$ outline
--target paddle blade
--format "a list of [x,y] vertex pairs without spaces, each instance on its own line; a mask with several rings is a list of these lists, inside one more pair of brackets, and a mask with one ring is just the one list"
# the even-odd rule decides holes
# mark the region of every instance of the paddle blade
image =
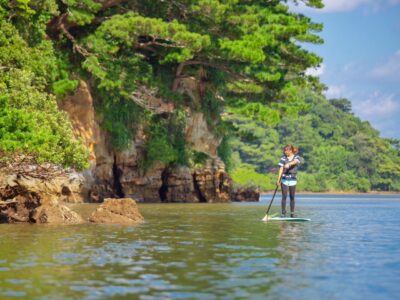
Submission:
[[278,213],[274,213],[269,215],[267,213],[262,220],[263,221],[268,221],[270,218],[275,217],[279,214]]

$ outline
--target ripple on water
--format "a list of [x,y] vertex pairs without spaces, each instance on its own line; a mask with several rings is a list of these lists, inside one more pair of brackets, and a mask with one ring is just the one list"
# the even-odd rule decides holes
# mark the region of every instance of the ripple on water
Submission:
[[15,291],[8,289],[4,291],[0,291],[0,296],[7,297],[24,297],[28,294],[26,292],[20,291]]
[[[363,205],[342,200],[323,202],[313,199],[300,202],[299,211],[302,215],[310,216],[313,221],[306,223],[260,223],[260,212],[265,210],[264,204],[217,205],[143,206],[143,214],[148,222],[140,226],[69,226],[60,228],[28,226],[14,232],[0,226],[0,235],[5,246],[0,251],[0,279],[2,283],[1,298],[53,299],[55,295],[65,299],[103,299],[110,298],[141,299],[332,299],[395,299],[400,293],[400,238],[398,234],[400,207],[397,202],[390,201],[374,205],[368,201]],[[272,209],[279,210],[278,204]]]

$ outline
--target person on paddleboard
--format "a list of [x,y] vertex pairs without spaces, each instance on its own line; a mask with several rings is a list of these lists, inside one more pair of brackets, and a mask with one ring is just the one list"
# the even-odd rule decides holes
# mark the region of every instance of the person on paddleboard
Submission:
[[281,158],[278,165],[280,166],[277,184],[281,186],[282,193],[281,208],[282,213],[282,217],[286,217],[286,200],[289,192],[290,198],[290,215],[293,219],[295,208],[295,195],[297,180],[296,176],[298,167],[300,163],[300,158],[297,154],[299,150],[290,144],[285,146],[283,150],[284,154]]

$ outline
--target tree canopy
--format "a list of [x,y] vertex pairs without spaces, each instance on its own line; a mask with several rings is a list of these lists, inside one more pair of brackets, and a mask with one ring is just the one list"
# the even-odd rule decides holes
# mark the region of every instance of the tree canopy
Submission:
[[[145,124],[148,135],[155,134],[148,140],[149,153],[158,153],[151,147],[170,149],[173,153],[165,156],[167,162],[188,163],[191,155],[181,138],[185,116],[182,112],[184,106],[205,112],[210,126],[219,135],[226,134],[226,127],[220,119],[222,111],[229,107],[236,113],[250,115],[263,122],[276,124],[284,114],[292,114],[304,108],[305,103],[297,96],[299,90],[305,87],[315,90],[321,89],[319,83],[304,73],[307,68],[319,66],[322,59],[300,47],[302,42],[321,43],[321,38],[317,34],[323,26],[312,22],[308,17],[289,11],[286,1],[202,0],[147,1],[143,0],[16,0],[10,1],[0,0],[0,14],[2,38],[0,60],[2,84],[6,99],[1,103],[9,115],[12,109],[25,110],[34,108],[40,110],[37,103],[48,108],[42,111],[61,118],[62,113],[55,111],[56,102],[76,88],[78,79],[83,78],[90,82],[95,93],[97,112],[102,115],[102,126],[111,134],[113,146],[117,149],[126,148],[132,140],[138,124]],[[52,150],[66,143],[65,138],[73,144],[77,142],[72,135],[68,121],[64,116],[63,122],[54,122],[48,125],[51,132],[45,134],[53,143]],[[159,97],[165,102],[174,104],[175,110],[168,115],[156,116],[149,106],[136,102],[152,96]],[[177,92],[181,79],[193,76],[197,80],[200,105]],[[0,139],[0,147],[6,149],[33,149],[32,144],[19,141],[10,146],[9,135],[3,134]],[[13,96],[20,87],[11,86],[12,76],[24,78],[25,97]],[[78,152],[80,157],[77,161],[71,158],[56,159],[66,164],[83,166],[83,152]],[[322,0],[303,0],[307,6],[322,8]],[[39,145],[36,151],[46,160],[53,156],[50,150],[41,152]],[[155,128],[171,125],[175,129],[166,133]],[[34,127],[40,125],[32,123],[29,135],[35,136]],[[55,124],[62,124],[69,133],[62,132]],[[186,162],[180,158],[187,157]],[[2,129],[8,132],[13,129]]]

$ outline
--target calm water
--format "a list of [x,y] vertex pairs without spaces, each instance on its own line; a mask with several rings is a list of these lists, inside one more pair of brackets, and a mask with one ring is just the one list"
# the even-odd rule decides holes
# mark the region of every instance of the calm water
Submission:
[[[298,215],[311,218],[312,222],[298,223],[265,223],[260,221],[271,196],[267,195],[258,203],[222,204],[141,204],[140,209],[147,222],[135,227],[98,225],[56,226],[0,225],[0,299],[233,299],[400,299],[400,196],[334,196],[308,195],[298,196]],[[278,211],[278,200],[272,211]]]

